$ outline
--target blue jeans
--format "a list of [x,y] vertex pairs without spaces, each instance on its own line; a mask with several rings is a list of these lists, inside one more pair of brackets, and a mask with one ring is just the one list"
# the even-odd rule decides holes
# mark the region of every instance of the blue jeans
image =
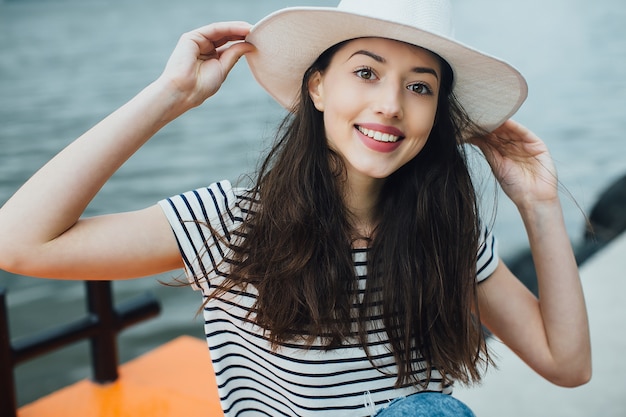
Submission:
[[449,395],[436,392],[420,392],[406,397],[398,398],[390,402],[388,406],[378,411],[374,417],[475,417],[474,413],[463,403],[459,400]]

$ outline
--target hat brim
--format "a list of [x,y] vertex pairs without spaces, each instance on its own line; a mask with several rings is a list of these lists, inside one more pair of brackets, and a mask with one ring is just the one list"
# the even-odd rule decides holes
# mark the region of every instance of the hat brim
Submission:
[[281,105],[291,112],[297,101],[304,73],[326,49],[345,40],[367,37],[382,37],[410,43],[432,51],[447,61],[455,75],[454,94],[472,121],[489,132],[495,129],[515,113],[527,97],[527,85],[522,75],[508,63],[478,51],[453,40],[414,27],[325,7],[294,7],[280,10],[271,14],[260,21],[252,28],[246,40],[255,46],[256,50],[245,55],[255,80]]

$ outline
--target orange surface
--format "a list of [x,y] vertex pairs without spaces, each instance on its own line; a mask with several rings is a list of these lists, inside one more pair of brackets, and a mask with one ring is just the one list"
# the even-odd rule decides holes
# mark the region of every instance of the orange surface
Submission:
[[221,409],[213,370],[205,341],[186,336],[182,336],[121,366],[119,379],[114,383],[103,385],[96,384],[88,380],[84,380],[44,397],[19,409],[18,417],[184,417],[220,417],[224,415]]

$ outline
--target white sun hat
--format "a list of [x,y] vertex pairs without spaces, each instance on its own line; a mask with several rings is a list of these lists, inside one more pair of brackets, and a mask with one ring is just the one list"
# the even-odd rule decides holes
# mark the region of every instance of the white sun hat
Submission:
[[247,54],[246,58],[256,80],[282,106],[291,111],[297,102],[304,73],[326,49],[342,41],[366,37],[382,37],[410,43],[432,51],[447,61],[454,73],[454,94],[473,122],[489,131],[499,126],[517,111],[527,96],[527,85],[523,77],[515,68],[503,61],[473,49],[453,39],[450,4],[448,0],[342,0],[337,7],[294,7],[279,10],[262,19],[251,30],[246,40],[256,46],[256,51]]

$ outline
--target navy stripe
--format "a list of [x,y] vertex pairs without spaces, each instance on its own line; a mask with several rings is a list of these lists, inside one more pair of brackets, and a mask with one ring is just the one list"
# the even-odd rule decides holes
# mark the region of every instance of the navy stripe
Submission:
[[[206,276],[206,272],[202,263],[200,265],[202,272],[201,274],[197,273],[194,268],[192,262],[184,251],[181,251],[182,258],[195,284],[199,287],[201,287],[199,280],[199,276]],[[184,232],[188,242],[191,244],[194,250],[195,259],[199,257],[198,253],[187,229],[184,225],[185,223],[183,220],[172,198],[172,199],[167,199],[175,215],[179,222],[183,227]],[[180,236],[176,235],[176,238],[179,243],[179,248],[181,247],[180,240]]]
[[[254,368],[242,365],[233,365],[220,374],[222,376],[230,371],[236,374],[231,377],[227,377],[223,383],[219,385],[220,390],[238,381],[245,380],[258,383],[259,385],[266,384],[269,379],[274,387],[278,387],[285,392],[289,393],[291,397],[306,399],[322,398],[327,400],[347,397],[362,394],[362,392],[357,392],[342,393],[335,388],[346,387],[346,381],[323,384],[302,384],[291,381],[285,386],[267,377],[267,374],[274,376],[276,380],[286,382],[270,370],[269,368],[257,365],[265,371],[264,373],[256,367]],[[381,373],[374,379],[370,378],[350,379],[350,384],[357,384],[365,382],[372,382],[380,380],[389,380],[388,386],[382,390],[392,389],[397,376],[390,373],[386,375]],[[311,380],[321,380],[316,374],[304,375],[309,376]],[[244,370],[249,371],[250,375],[245,376],[238,370]],[[305,388],[305,390],[300,390],[288,389],[288,387],[294,387]],[[318,391],[323,394],[312,395],[312,393]],[[240,355],[234,355],[234,357],[246,358]],[[224,398],[226,399],[231,394],[227,394]]]
[[[479,269],[477,272],[477,276],[478,276],[486,269],[491,266],[492,262],[494,261],[495,255],[494,251],[493,250],[495,243],[495,236],[491,235],[491,241],[489,246],[490,248],[489,257],[486,263],[481,267]],[[484,252],[483,250],[483,254],[484,256]],[[485,247],[487,246],[486,244]]]
[[[248,345],[256,348],[269,356],[295,364],[308,365],[319,365],[355,363],[365,362],[370,363],[366,355],[354,357],[333,359],[320,355],[314,355],[320,359],[307,359],[309,360],[295,358],[280,354],[278,352],[246,341]],[[242,339],[239,333],[232,331],[220,331],[219,335],[229,334],[236,337],[231,340],[211,346],[211,352],[216,351],[227,346],[236,346],[250,351],[247,346],[235,341],[237,339]],[[372,360],[377,361],[391,358],[394,356],[389,352],[382,354],[372,355]],[[317,375],[332,376],[342,375],[346,371],[334,371],[330,372],[318,372]],[[301,373],[291,370],[283,369],[285,372],[301,376],[310,375],[307,373]],[[219,363],[223,357],[217,358],[213,357],[213,363]],[[207,338],[215,339],[216,334],[208,334]],[[420,358],[413,361],[417,363],[423,362],[423,359]],[[361,346],[347,346],[352,349],[359,348]],[[333,352],[335,352],[342,349],[334,349]],[[309,351],[309,349],[304,348],[303,351]],[[302,346],[297,347],[302,349]]]

